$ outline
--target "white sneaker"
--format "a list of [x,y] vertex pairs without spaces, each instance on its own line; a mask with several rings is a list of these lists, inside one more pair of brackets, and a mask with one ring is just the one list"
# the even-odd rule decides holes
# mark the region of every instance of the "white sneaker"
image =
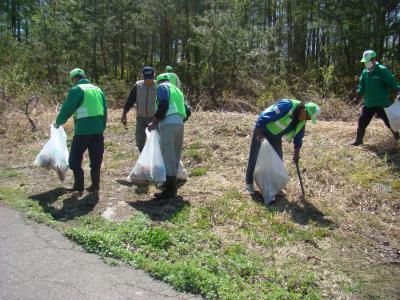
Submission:
[[250,195],[254,195],[255,193],[254,189],[254,185],[252,184],[246,184],[246,188],[245,189],[246,193]]

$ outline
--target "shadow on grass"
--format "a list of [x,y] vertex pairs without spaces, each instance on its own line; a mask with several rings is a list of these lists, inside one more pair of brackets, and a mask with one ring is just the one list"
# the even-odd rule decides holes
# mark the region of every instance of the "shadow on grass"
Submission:
[[150,200],[144,201],[138,200],[140,201],[135,201],[129,202],[129,205],[137,210],[142,212],[146,214],[154,221],[164,221],[169,220],[172,218],[186,206],[191,204],[187,201],[183,200],[183,198],[179,196],[173,201],[166,202],[160,199],[154,198]]
[[90,193],[81,198],[80,198],[75,194],[70,194],[63,200],[63,204],[61,208],[57,208],[51,205],[60,200],[62,196],[70,193],[70,190],[63,188],[57,188],[52,190],[42,193],[30,196],[29,198],[39,203],[47,213],[51,214],[55,220],[62,221],[68,221],[81,216],[88,214],[96,206],[99,201],[99,195],[96,193]]
[[120,179],[118,179],[115,181],[121,185],[128,186],[128,187],[135,186],[135,184],[129,181]]
[[[285,212],[289,213],[293,221],[301,225],[306,225],[313,222],[319,226],[324,227],[337,227],[337,224],[329,220],[325,217],[324,213],[317,209],[312,203],[308,202],[304,196],[300,195],[296,202],[289,202],[286,197],[280,197],[275,201],[270,204],[265,208],[274,212]],[[261,193],[257,192],[251,196],[253,200],[260,203],[264,203]]]
[[400,147],[398,144],[394,144],[391,142],[381,142],[381,143],[370,145],[364,145],[364,147],[370,151],[375,153],[380,159],[385,160],[389,167],[393,168],[396,171],[400,171]]

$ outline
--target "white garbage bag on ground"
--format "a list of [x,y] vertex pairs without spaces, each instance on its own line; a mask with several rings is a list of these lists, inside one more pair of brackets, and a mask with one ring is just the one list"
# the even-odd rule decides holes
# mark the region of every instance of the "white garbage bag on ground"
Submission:
[[263,196],[265,204],[269,204],[278,193],[285,187],[289,180],[289,177],[282,161],[276,152],[270,144],[265,138],[261,145],[261,147],[258,156],[254,173],[254,179],[256,184],[260,190]]
[[65,132],[62,126],[56,128],[51,124],[51,133],[50,138],[38,155],[34,161],[34,165],[47,168],[52,169],[56,171],[61,181],[65,180],[66,173],[68,170],[68,162],[69,154],[67,146],[67,137]]
[[147,137],[145,145],[140,155],[138,160],[134,166],[130,174],[127,179],[131,182],[135,184],[146,184],[157,183],[166,181],[166,171],[160,148],[160,138],[159,133],[155,130],[149,132],[146,128],[146,137]]
[[396,131],[400,130],[400,102],[398,97],[393,104],[390,107],[384,108],[387,116],[389,120],[390,125],[392,130]]

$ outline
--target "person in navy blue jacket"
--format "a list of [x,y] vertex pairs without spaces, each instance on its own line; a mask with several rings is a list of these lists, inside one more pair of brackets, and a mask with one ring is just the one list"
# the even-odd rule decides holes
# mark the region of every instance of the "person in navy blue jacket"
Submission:
[[[307,120],[312,120],[314,125],[320,113],[320,109],[318,105],[312,102],[302,103],[301,101],[290,99],[282,99],[265,110],[258,117],[253,133],[246,174],[246,189],[247,193],[254,194],[253,176],[256,163],[261,144],[265,137],[281,159],[283,159],[282,144],[282,137],[286,134],[288,141],[293,140],[294,147],[293,160],[297,163],[300,157],[300,150],[305,131],[305,127]],[[278,197],[282,195],[278,194]]]

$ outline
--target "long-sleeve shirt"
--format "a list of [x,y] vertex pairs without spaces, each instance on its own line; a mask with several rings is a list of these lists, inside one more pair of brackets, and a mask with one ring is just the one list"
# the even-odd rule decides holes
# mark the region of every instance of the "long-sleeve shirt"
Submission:
[[151,84],[153,85],[147,86],[144,81],[145,80],[141,80],[136,82],[129,94],[126,102],[124,108],[124,112],[128,112],[133,106],[136,102],[137,116],[144,117],[148,118],[153,116],[155,111],[156,91],[156,83]]
[[[106,97],[102,91],[102,96],[104,111],[104,116],[98,116],[90,117],[86,118],[76,119],[74,125],[74,135],[85,135],[102,134],[106,128],[107,116],[107,110]],[[84,97],[84,91],[76,85],[83,84],[87,84],[91,82],[86,79],[81,79],[78,83],[69,90],[66,100],[63,103],[60,111],[57,117],[56,122],[57,125],[63,125],[72,116],[79,106],[83,103]]]
[[[287,99],[282,99],[274,105],[269,107],[260,114],[256,123],[256,128],[263,129],[264,136],[268,139],[276,140],[274,139],[281,139],[285,135],[291,131],[295,130],[299,122],[292,122],[287,128],[277,135],[273,135],[266,127],[267,123],[273,122],[282,118],[289,112],[292,107],[292,102]],[[295,148],[301,148],[302,144],[302,140],[304,136],[305,130],[305,126],[294,136],[293,141]]]
[[387,107],[391,105],[391,102],[389,92],[390,90],[394,90],[400,93],[400,87],[394,76],[385,66],[380,64],[377,61],[374,68],[370,73],[367,68],[364,69],[359,79],[357,93],[362,96],[365,96],[364,105],[367,107]]
[[137,93],[137,85],[135,84],[131,90],[127,98],[127,100],[124,106],[124,111],[127,112],[132,108],[136,101]]

